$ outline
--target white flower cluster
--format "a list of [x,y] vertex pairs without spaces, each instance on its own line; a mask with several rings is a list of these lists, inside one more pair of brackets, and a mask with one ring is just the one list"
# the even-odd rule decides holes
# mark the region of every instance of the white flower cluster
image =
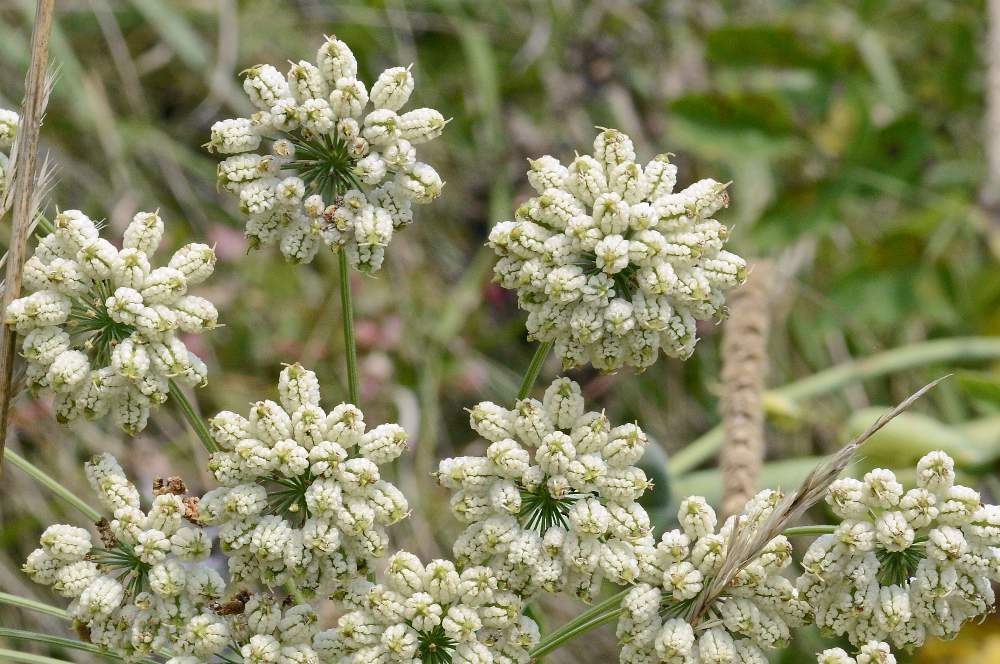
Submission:
[[[379,270],[394,231],[412,222],[412,204],[428,203],[440,194],[444,183],[432,166],[417,160],[415,146],[440,136],[447,122],[438,111],[424,107],[400,113],[414,89],[414,81],[409,68],[395,67],[383,71],[369,90],[358,78],[357,61],[346,43],[329,37],[317,52],[316,64],[303,60],[293,64],[284,76],[272,65],[258,65],[245,71],[244,88],[257,111],[251,118],[226,119],[213,125],[209,149],[228,156],[218,167],[219,186],[239,196],[242,210],[249,218],[245,232],[254,246],[278,243],[285,258],[298,263],[311,261],[324,243],[335,251],[345,251],[352,266],[368,272]],[[270,139],[270,151],[259,151],[263,139]]]
[[30,554],[23,569],[37,583],[52,586],[57,593],[72,599],[68,613],[86,628],[90,642],[127,657],[148,655],[164,648],[175,654],[192,656],[204,661],[228,648],[231,634],[227,623],[212,607],[225,593],[225,584],[219,574],[206,565],[196,564],[210,556],[212,542],[202,527],[188,520],[191,515],[190,499],[183,497],[184,485],[172,479],[156,493],[149,511],[141,510],[139,493],[113,457],[105,453],[86,463],[86,475],[104,507],[113,514],[113,520],[98,523],[104,548],[93,547],[88,530],[67,525],[51,525],[41,536],[41,547]]
[[222,450],[212,455],[209,467],[222,486],[207,493],[200,502],[199,514],[206,523],[223,524],[218,534],[234,580],[258,580],[271,587],[290,581],[306,593],[333,592],[347,580],[366,570],[371,559],[384,557],[389,542],[386,528],[408,515],[408,503],[397,487],[380,477],[379,467],[396,459],[407,447],[407,435],[398,424],[383,424],[367,431],[362,412],[354,405],[341,403],[328,413],[320,407],[320,389],[316,375],[297,364],[284,368],[279,379],[280,404],[269,400],[253,403],[248,418],[231,412],[221,412],[210,421],[212,436]]
[[[736,517],[732,517],[716,532],[717,519],[714,511],[701,497],[690,497],[681,502],[678,515],[681,528],[664,533],[654,550],[644,550],[642,581],[625,598],[617,632],[622,645],[621,660],[622,664],[767,664],[765,651],[784,647],[790,639],[790,627],[803,624],[809,609],[799,597],[794,584],[781,573],[792,562],[792,547],[784,536],[775,537],[734,579],[730,586],[708,606],[705,615],[694,625],[688,620],[691,605],[725,563]],[[757,529],[773,511],[780,497],[779,493],[767,489],[748,501],[739,520],[741,528]]]
[[890,641],[897,647],[919,647],[928,637],[953,638],[964,623],[991,612],[995,600],[991,582],[1000,581],[1000,506],[982,504],[977,491],[955,484],[954,461],[940,450],[924,457],[917,463],[916,488],[905,490],[890,470],[874,469],[861,480],[839,479],[829,489],[827,501],[842,521],[834,534],[821,536],[811,545],[802,562],[804,572],[797,585],[815,611],[816,625],[830,633],[847,636],[855,646],[870,641]]
[[549,155],[533,161],[527,177],[538,194],[518,208],[514,221],[503,221],[492,229],[489,242],[501,258],[494,271],[501,286],[518,291],[519,306],[529,312],[527,324],[530,337],[553,342],[566,368],[590,363],[601,370],[613,371],[627,364],[642,369],[654,364],[661,348],[669,355],[687,359],[696,344],[695,321],[722,313],[725,291],[745,280],[746,261],[723,249],[729,230],[710,216],[728,203],[726,185],[704,179],[675,194],[676,169],[663,154],[643,166],[637,163],[632,140],[622,132],[606,128],[594,141],[594,155],[578,155],[568,167]]
[[[234,650],[245,664],[319,664],[319,658],[314,647],[316,638],[320,631],[320,618],[311,604],[284,604],[280,598],[267,594],[242,595],[232,602],[233,606],[224,608],[234,637]],[[167,664],[202,664],[201,660],[185,660],[167,662]]]
[[469,525],[453,546],[459,564],[490,565],[507,587],[527,597],[541,590],[557,592],[569,586],[579,597],[594,598],[605,576],[616,583],[633,583],[639,574],[635,548],[652,542],[650,518],[636,501],[650,485],[643,471],[635,466],[645,450],[647,437],[635,423],[612,427],[603,413],[586,412],[579,384],[562,377],[547,387],[542,401],[524,398],[511,411],[491,402],[479,403],[470,412],[471,427],[490,443],[484,457],[458,457],[441,461],[437,475],[440,484],[454,491],[450,506],[458,519]]
[[150,260],[163,237],[164,225],[157,213],[140,212],[125,230],[122,250],[100,237],[95,223],[80,211],[70,210],[56,215],[53,232],[40,239],[34,255],[24,265],[23,285],[32,294],[13,301],[5,312],[5,322],[24,335],[22,351],[27,362],[26,379],[33,392],[54,392],[58,419],[63,423],[82,415],[91,419],[110,413],[118,425],[133,434],[145,428],[151,407],[167,401],[171,379],[193,386],[206,383],[207,369],[201,359],[188,350],[178,333],[197,334],[217,327],[218,313],[210,301],[186,292],[212,275],[216,259],[213,249],[203,244],[189,244],[178,250],[164,267],[152,268]]
[[841,648],[834,648],[825,650],[817,655],[817,664],[896,664],[896,659],[892,653],[889,644],[876,641],[871,641],[861,646],[859,652],[856,657],[852,657]]
[[315,640],[315,648],[322,662],[366,663],[483,664],[528,664],[530,650],[539,642],[539,629],[531,619],[522,615],[522,599],[515,594],[498,589],[498,580],[489,567],[470,567],[459,573],[451,561],[433,560],[425,566],[414,554],[403,551],[395,554],[388,560],[384,584],[374,584],[364,580],[353,582],[344,599],[352,610],[340,617],[336,628],[320,633]]
[[12,145],[17,132],[20,119],[18,113],[12,110],[0,109],[0,198],[4,195],[8,186],[8,171],[9,157],[4,151]]

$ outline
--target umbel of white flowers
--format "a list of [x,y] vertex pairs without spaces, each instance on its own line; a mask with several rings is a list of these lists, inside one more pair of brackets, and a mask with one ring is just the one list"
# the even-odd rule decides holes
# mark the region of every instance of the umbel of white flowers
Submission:
[[[411,204],[428,203],[440,194],[444,183],[432,167],[416,159],[416,146],[438,137],[448,121],[435,109],[420,108],[401,113],[415,87],[410,68],[396,67],[383,71],[369,90],[359,79],[356,58],[345,43],[330,36],[318,50],[315,64],[304,60],[292,64],[284,76],[273,65],[259,65],[244,71],[244,88],[257,111],[249,118],[226,119],[213,125],[208,149],[228,156],[218,167],[219,186],[239,196],[241,210],[248,218],[246,233],[253,247],[278,244],[283,255],[293,262],[310,262],[324,243],[334,251],[346,251],[351,266],[370,272],[378,270],[394,231],[412,222]],[[269,151],[260,150],[266,139]]]
[[541,591],[558,592],[568,587],[579,597],[590,600],[598,594],[604,577],[618,584],[634,583],[640,575],[636,549],[653,546],[650,519],[637,501],[650,485],[643,471],[635,466],[647,446],[646,436],[635,423],[612,427],[604,413],[586,412],[579,384],[562,377],[547,387],[542,401],[523,398],[510,410],[488,401],[470,410],[471,427],[491,443],[482,457],[460,457],[442,460],[437,475],[440,484],[455,491],[450,504],[455,515],[468,526],[455,542],[454,552],[460,564],[490,565],[506,586],[527,598]]
[[8,170],[9,157],[6,151],[12,144],[16,135],[19,122],[19,115],[15,111],[4,109],[0,109],[0,198],[4,195],[8,186]]
[[823,630],[848,637],[856,646],[872,640],[889,641],[899,647],[920,647],[928,637],[953,638],[964,623],[988,614],[996,603],[991,582],[1000,582],[1000,506],[982,504],[980,494],[971,488],[955,484],[954,461],[940,450],[922,457],[916,468],[916,487],[906,491],[889,469],[874,469],[861,480],[843,478],[830,486],[827,501],[835,513],[843,520],[834,534],[818,537],[804,556],[798,587],[815,611],[815,623]]
[[200,502],[199,515],[206,524],[222,524],[218,536],[229,559],[229,572],[235,580],[257,581],[269,587],[291,582],[307,595],[337,592],[350,580],[369,571],[371,561],[386,555],[389,540],[386,528],[407,516],[409,507],[400,490],[380,476],[380,467],[394,461],[407,447],[407,435],[398,424],[383,424],[367,430],[362,412],[356,406],[342,403],[326,413],[320,406],[320,389],[316,375],[297,364],[286,367],[281,373],[278,386],[280,404],[266,399],[253,404],[247,417],[224,411],[210,420],[212,436],[222,450],[210,457],[209,468],[223,486],[207,493]]
[[218,314],[212,302],[188,293],[188,288],[201,283],[213,273],[216,260],[214,249],[203,244],[191,243],[174,252],[167,266],[152,268],[151,258],[163,239],[164,223],[156,212],[139,212],[125,230],[121,250],[100,236],[95,223],[79,210],[69,210],[56,215],[53,232],[40,239],[34,254],[24,265],[23,286],[31,294],[13,301],[5,311],[5,322],[23,335],[22,352],[27,362],[26,380],[33,393],[55,393],[57,418],[63,423],[81,416],[97,418],[110,412],[116,423],[132,435],[145,428],[151,408],[168,400],[170,379],[192,386],[205,384],[208,368],[182,341],[177,333],[197,334],[217,327]]
[[113,514],[113,520],[103,520],[97,525],[103,546],[94,546],[89,531],[68,525],[52,525],[41,535],[41,547],[30,555],[23,568],[30,577],[72,600],[68,609],[80,632],[88,634],[87,640],[129,661],[165,652],[172,654],[168,664],[203,664],[225,654],[224,662],[238,654],[246,664],[317,664],[319,618],[312,605],[284,602],[267,592],[250,594],[237,583],[227,583],[207,560],[213,548],[210,535],[196,517],[196,499],[184,495],[186,488],[178,478],[155,482],[153,503],[148,511],[141,510],[139,493],[113,457],[101,454],[86,465],[86,473],[103,506]]
[[619,130],[605,129],[595,138],[593,155],[578,155],[567,167],[548,154],[532,162],[527,179],[539,194],[517,209],[514,220],[498,223],[491,232],[489,243],[501,258],[494,271],[500,285],[517,291],[519,306],[529,312],[527,324],[530,338],[553,343],[566,368],[588,363],[610,372],[626,365],[642,369],[654,364],[661,349],[671,357],[690,357],[696,342],[695,321],[722,315],[725,291],[744,281],[746,270],[745,260],[723,249],[729,230],[711,216],[729,203],[725,184],[704,179],[675,194],[676,168],[664,154],[644,165],[638,164],[631,139]]
[[85,467],[88,480],[103,505],[114,517],[99,524],[102,546],[94,547],[88,530],[68,525],[52,525],[41,535],[41,547],[29,555],[23,570],[37,583],[51,586],[60,594],[72,600],[68,613],[86,631],[91,642],[123,656],[141,656],[165,647],[176,654],[189,654],[207,658],[228,648],[231,632],[226,620],[211,607],[223,597],[227,585],[216,571],[203,563],[213,550],[210,536],[192,519],[192,506],[179,479],[158,485],[150,510],[142,511],[139,493],[112,456],[105,454],[93,458]]
[[742,529],[756,530],[768,519],[782,496],[777,491],[764,490],[747,503],[741,515],[732,517],[716,532],[717,515],[702,497],[690,497],[681,502],[678,512],[679,529],[664,533],[655,548],[643,549],[641,581],[625,598],[617,633],[622,644],[621,659],[622,664],[643,664],[655,662],[670,664],[767,664],[765,651],[785,647],[792,636],[789,628],[805,624],[809,610],[793,584],[782,572],[792,563],[792,546],[784,536],[775,537],[735,577],[730,587],[707,608],[707,615],[694,623],[689,615],[693,602],[725,564],[737,519]]
[[390,558],[385,571],[385,584],[375,584],[362,579],[352,583],[344,598],[350,611],[341,616],[335,629],[320,633],[316,640],[316,649],[323,662],[397,662],[433,664],[480,664],[529,662],[531,650],[539,641],[539,629],[532,619],[522,615],[523,599],[512,592],[500,590],[494,571],[488,567],[468,567],[459,574],[451,560],[433,560],[425,565],[413,554],[401,550]]

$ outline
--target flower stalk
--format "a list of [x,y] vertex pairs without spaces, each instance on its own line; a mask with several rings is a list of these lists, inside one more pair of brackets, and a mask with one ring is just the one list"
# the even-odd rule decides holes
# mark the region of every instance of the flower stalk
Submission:
[[4,450],[4,459],[36,480],[79,511],[91,522],[97,522],[102,515],[49,475],[30,462],[8,448]]
[[0,604],[5,604],[42,613],[65,620],[69,620],[69,615],[65,610],[45,603],[11,594],[0,591]]
[[527,397],[536,381],[543,365],[549,354],[553,346],[553,341],[547,341],[539,344],[523,379],[516,399],[519,401]]
[[345,354],[348,378],[348,389],[350,401],[353,405],[358,405],[360,401],[360,388],[357,355],[356,334],[355,336],[352,296],[348,259],[345,251],[338,252],[339,274]]
[[[73,639],[24,630],[0,627],[0,638],[35,642],[77,650],[100,656],[113,661],[124,661],[123,657],[98,646]],[[22,659],[14,661],[47,663],[63,661],[47,658],[32,659]],[[142,664],[156,664],[155,660],[147,658],[135,660]],[[0,656],[4,656],[4,652],[11,652],[0,650]]]
[[206,423],[194,409],[192,405],[180,387],[172,378],[169,383],[171,397],[175,400],[185,418],[201,442],[209,453],[217,452],[219,449],[212,436]]

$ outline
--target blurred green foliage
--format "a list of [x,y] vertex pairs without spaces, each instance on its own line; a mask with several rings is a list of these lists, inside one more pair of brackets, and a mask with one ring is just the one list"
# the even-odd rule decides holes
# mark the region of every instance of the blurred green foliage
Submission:
[[[492,255],[482,245],[489,228],[528,194],[524,159],[548,152],[561,157],[588,150],[596,126],[616,126],[632,135],[642,156],[675,151],[683,184],[705,177],[732,181],[733,204],[720,218],[733,226],[732,247],[744,256],[775,258],[779,267],[769,382],[776,387],[845,361],[928,339],[1000,333],[1000,213],[981,204],[985,179],[984,97],[985,8],[979,0],[816,1],[772,0],[566,0],[466,1],[94,0],[60,4],[52,53],[59,72],[41,137],[59,176],[50,207],[82,209],[120,230],[136,210],[159,208],[168,222],[168,245],[207,238],[218,245],[221,265],[206,294],[218,304],[226,327],[206,339],[212,383],[196,396],[207,414],[271,395],[281,362],[299,361],[318,370],[329,402],[346,395],[335,262],[328,256],[307,267],[286,266],[273,252],[247,254],[235,201],[214,189],[215,159],[200,148],[213,121],[249,112],[235,73],[250,65],[312,57],[325,32],[351,43],[367,81],[388,65],[415,63],[416,104],[436,107],[455,120],[425,154],[448,182],[443,198],[417,211],[417,222],[395,241],[381,275],[354,279],[365,408],[371,422],[398,419],[413,436],[413,461],[398,468],[402,487],[413,500],[414,516],[396,535],[426,556],[441,553],[455,531],[429,476],[437,460],[475,443],[462,410],[481,399],[510,400],[532,353],[512,296],[489,284]],[[590,399],[618,420],[636,419],[661,446],[652,460],[661,481],[652,501],[661,508],[671,500],[663,467],[669,456],[717,422],[720,327],[706,324],[695,358],[684,364],[664,359],[643,375],[576,372]],[[88,424],[69,434],[47,423],[48,407],[22,398],[15,413],[17,448],[87,496],[76,462],[98,448],[116,451],[148,482],[155,474],[182,474],[194,488],[206,484],[194,438],[168,408],[135,443]],[[788,413],[769,433],[769,456],[793,464],[843,443],[850,412],[897,401],[953,366],[925,367],[850,386]],[[971,426],[997,450],[1000,372],[981,362],[938,388],[917,407],[959,445]],[[64,509],[10,470],[0,511],[0,588],[41,598],[16,570],[41,528]],[[27,63],[31,2],[10,0],[0,4],[0,106],[17,106]],[[613,650],[613,635],[603,633],[550,659]],[[3,624],[60,628],[35,618],[1,611]],[[994,492],[993,454],[972,468]],[[576,610],[572,605],[551,606],[550,627]],[[718,492],[716,473],[689,477]]]

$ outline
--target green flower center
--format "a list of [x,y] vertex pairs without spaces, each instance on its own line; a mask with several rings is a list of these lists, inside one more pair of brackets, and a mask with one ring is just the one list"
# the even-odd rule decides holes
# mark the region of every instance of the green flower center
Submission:
[[449,637],[442,627],[439,625],[428,631],[418,631],[418,658],[425,664],[450,664],[457,642]]
[[878,581],[883,586],[896,584],[903,586],[915,575],[918,565],[926,556],[926,545],[923,541],[915,543],[903,551],[890,551],[878,546],[876,550],[876,557],[880,564],[878,575]]
[[292,135],[290,139],[295,148],[295,159],[285,167],[294,171],[305,183],[308,194],[320,194],[326,202],[331,202],[350,189],[361,187],[353,171],[357,160],[350,153],[348,144],[337,136],[324,135],[316,137],[307,137]]
[[111,316],[106,307],[106,299],[112,295],[112,284],[107,281],[94,282],[92,290],[84,296],[76,299],[73,303],[69,317],[68,328],[71,335],[78,336],[81,340],[80,346],[96,366],[107,365],[110,361],[110,355],[116,345],[133,334],[137,330],[134,326],[117,322]]
[[[294,478],[289,478],[275,474],[265,479],[264,483],[267,489],[268,513],[283,516],[287,520],[300,526],[311,516],[305,496],[307,491],[314,481],[311,471],[307,469],[303,474]],[[275,489],[266,486],[267,482],[279,485],[281,489]]]
[[124,586],[125,597],[133,598],[147,587],[148,575],[152,566],[140,560],[134,551],[133,547],[118,540],[113,548],[94,548],[87,557],[107,571]]
[[521,497],[521,509],[519,515],[519,521],[523,527],[537,532],[542,536],[550,527],[557,526],[568,529],[567,517],[573,504],[583,497],[583,494],[569,493],[563,496],[554,496],[550,493],[546,484],[542,483],[537,489],[530,491],[522,487],[520,491]]

